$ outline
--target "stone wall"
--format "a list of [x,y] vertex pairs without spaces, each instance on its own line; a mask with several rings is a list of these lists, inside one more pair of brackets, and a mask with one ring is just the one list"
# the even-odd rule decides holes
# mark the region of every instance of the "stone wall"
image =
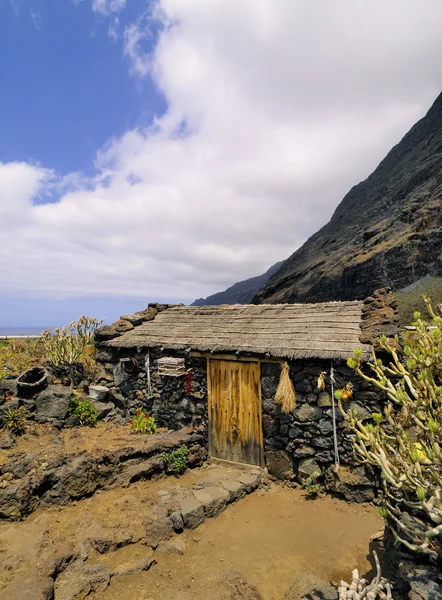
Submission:
[[[151,390],[149,394],[146,366],[147,350],[138,352],[134,349],[122,349],[100,348],[97,354],[97,361],[103,365],[103,373],[99,382],[110,388],[109,399],[116,405],[120,406],[122,416],[127,419],[138,407],[142,408],[154,417],[158,426],[176,430],[191,424],[198,431],[207,433],[207,392],[206,359],[192,357],[187,353],[163,353],[158,350],[150,350],[149,354]],[[162,376],[158,375],[157,360],[165,355],[184,358],[186,374],[179,376]],[[187,373],[191,373],[189,382]]]
[[[331,362],[322,360],[300,360],[290,362],[290,375],[296,391],[296,408],[292,414],[283,414],[274,399],[280,376],[280,365],[276,362],[261,362],[261,370],[265,456],[270,473],[282,479],[297,479],[302,482],[309,476],[315,477],[330,489],[343,495],[349,500],[362,501],[373,499],[373,477],[364,468],[355,464],[350,435],[347,431],[341,415],[336,407],[339,455],[342,466],[337,477],[331,467],[334,463],[331,386],[329,377]],[[152,393],[148,393],[145,365],[146,351],[138,353],[134,350],[107,348],[98,352],[98,360],[102,360],[107,379],[102,381],[110,387],[114,403],[121,403],[124,417],[128,418],[137,407],[141,407],[154,416],[159,426],[175,430],[191,424],[196,430],[208,434],[206,359],[193,357],[188,353],[177,353],[150,351],[150,366]],[[356,375],[341,361],[334,361],[335,379],[335,389],[341,388],[350,381],[354,387],[353,399],[346,405],[349,410],[355,410],[361,419],[370,419],[372,412],[382,412],[382,402],[378,393]],[[158,375],[157,359],[165,355],[184,356],[186,369],[190,369],[192,379],[189,391],[186,375],[175,377]],[[317,389],[317,379],[322,370],[326,372],[326,391]]]
[[[295,478],[301,481],[312,475],[325,483],[328,488],[342,494],[350,500],[361,501],[373,499],[373,482],[370,472],[355,464],[352,448],[351,437],[336,405],[338,447],[341,466],[338,477],[329,469],[334,463],[332,404],[330,380],[330,361],[316,360],[302,360],[289,362],[291,379],[296,391],[296,407],[293,413],[283,414],[274,400],[280,374],[280,364],[263,362],[261,367],[262,377],[263,418],[265,452],[269,471],[278,477]],[[354,391],[351,401],[345,405],[347,409],[356,411],[361,419],[370,419],[373,412],[380,412],[382,401],[378,393],[366,382],[359,377],[342,362],[334,360],[335,389],[341,388],[348,382],[352,383]],[[326,390],[322,391],[317,388],[317,381],[321,370],[326,372]]]

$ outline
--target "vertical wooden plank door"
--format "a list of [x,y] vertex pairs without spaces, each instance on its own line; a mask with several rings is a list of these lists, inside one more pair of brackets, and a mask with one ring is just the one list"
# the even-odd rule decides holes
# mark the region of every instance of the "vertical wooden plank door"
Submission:
[[260,362],[245,362],[211,359],[207,360],[208,374],[209,430],[209,453],[212,457],[240,463],[264,466],[261,394],[260,369]]

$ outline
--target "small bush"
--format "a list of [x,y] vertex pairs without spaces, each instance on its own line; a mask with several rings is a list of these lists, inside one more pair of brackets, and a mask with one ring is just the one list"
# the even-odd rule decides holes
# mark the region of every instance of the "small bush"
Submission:
[[90,400],[79,400],[76,398],[72,398],[69,406],[74,407],[72,412],[79,418],[81,425],[85,426],[94,427],[97,421],[98,415],[97,411],[93,404]]
[[23,433],[26,428],[26,418],[24,413],[21,408],[15,409],[14,408],[6,410],[3,420],[4,427],[13,433],[18,435]]
[[186,445],[182,445],[181,447],[173,450],[162,455],[164,461],[166,465],[166,470],[174,473],[178,475],[183,473],[186,470],[188,461],[188,449]]
[[134,417],[130,422],[130,429],[137,433],[153,434],[156,429],[156,424],[154,418],[150,416],[142,410],[138,409]]
[[317,482],[315,477],[311,476],[310,475],[303,483],[303,488],[309,498],[315,498],[321,491],[322,490],[322,486],[318,483]]

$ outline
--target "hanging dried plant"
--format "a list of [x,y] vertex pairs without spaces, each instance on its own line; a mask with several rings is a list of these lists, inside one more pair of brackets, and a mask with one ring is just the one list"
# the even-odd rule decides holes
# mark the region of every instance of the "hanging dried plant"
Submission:
[[289,368],[287,361],[286,362],[281,363],[281,372],[280,379],[274,399],[276,403],[281,405],[281,411],[284,413],[290,413],[295,409],[296,403],[296,396],[294,387],[290,379]]
[[324,371],[322,371],[318,377],[317,386],[319,390],[324,391],[326,387],[325,378],[326,372]]

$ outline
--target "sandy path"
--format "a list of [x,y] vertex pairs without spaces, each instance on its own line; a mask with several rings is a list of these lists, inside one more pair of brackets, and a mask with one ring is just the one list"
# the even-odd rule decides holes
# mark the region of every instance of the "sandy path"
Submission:
[[220,577],[230,569],[238,570],[248,582],[256,586],[265,600],[282,600],[287,590],[296,581],[299,598],[316,579],[337,581],[349,577],[352,569],[356,567],[364,574],[371,566],[367,559],[370,536],[382,528],[383,524],[375,508],[368,505],[353,505],[328,497],[307,501],[301,491],[274,486],[271,491],[257,492],[229,508],[216,519],[208,520],[194,532],[185,531],[186,548],[183,555],[172,555],[156,552],[155,557],[158,562],[149,571],[130,576],[113,579],[108,590],[93,597],[97,600],[217,600],[231,598],[219,584]]

